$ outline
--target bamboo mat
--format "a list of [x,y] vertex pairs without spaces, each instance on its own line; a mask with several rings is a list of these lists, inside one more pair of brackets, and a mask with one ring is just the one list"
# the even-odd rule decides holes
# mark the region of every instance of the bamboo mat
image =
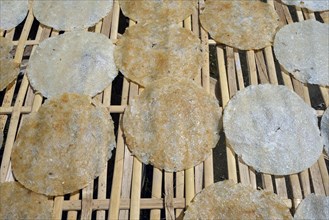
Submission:
[[[223,147],[222,156],[215,149],[212,157],[208,158],[205,162],[191,169],[175,173],[166,173],[150,166],[142,165],[137,159],[132,157],[124,141],[120,123],[117,123],[116,129],[117,141],[117,147],[113,158],[109,161],[107,169],[91,184],[78,192],[53,198],[53,219],[140,219],[161,219],[174,219],[182,217],[184,209],[198,192],[215,181],[228,178],[254,187],[273,191],[283,198],[291,208],[292,213],[303,198],[310,193],[329,196],[328,160],[322,156],[311,168],[300,173],[288,176],[276,176],[257,173],[240,161],[231,149],[226,146],[223,138],[219,147]],[[282,84],[293,90],[303,98],[305,102],[315,107],[317,101],[312,95],[312,91],[317,91],[318,97],[324,104],[317,108],[319,116],[323,115],[323,110],[329,106],[329,88],[303,85],[281,69],[274,57],[272,48],[268,47],[259,51],[239,51],[233,48],[216,44],[200,26],[198,20],[198,10],[192,16],[182,21],[181,25],[197,34],[202,41],[204,52],[204,64],[196,80],[207,91],[219,98],[221,107],[225,106],[231,97],[239,90],[251,84],[267,83],[276,84]],[[16,46],[15,60],[22,64],[20,75],[13,85],[0,93],[0,129],[5,135],[5,141],[1,150],[2,157],[1,161],[0,182],[13,181],[10,159],[13,143],[25,115],[38,110],[44,100],[40,94],[35,94],[29,85],[25,72],[25,68],[30,55],[38,44],[47,38],[61,34],[44,26],[39,25],[30,10],[22,28],[17,28],[8,32],[0,32],[0,35],[12,40]],[[137,95],[142,90],[135,84],[129,82],[120,75],[117,80],[102,93],[94,97],[109,107],[112,117],[120,121],[125,107],[131,98]],[[295,22],[307,19],[319,19],[328,23],[328,13],[313,13],[303,9],[285,6],[276,1],[267,0],[275,8],[284,24]],[[125,22],[125,18],[120,15],[120,8],[116,0],[112,12],[89,31],[100,32],[115,41],[119,36],[119,27]],[[214,51],[211,55],[216,62],[210,64],[215,67],[216,79],[210,77],[209,50]],[[203,6],[200,0],[199,10]],[[133,25],[133,21],[128,24]]]

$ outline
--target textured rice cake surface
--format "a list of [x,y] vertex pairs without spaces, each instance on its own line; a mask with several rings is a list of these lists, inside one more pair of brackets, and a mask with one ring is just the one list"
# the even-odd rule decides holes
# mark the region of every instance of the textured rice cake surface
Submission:
[[73,94],[63,94],[62,96],[51,99],[41,106],[38,112],[29,114],[24,120],[21,128],[13,147],[12,158],[12,166],[15,178],[27,188],[35,192],[53,196],[58,195],[62,195],[76,191],[86,186],[104,170],[108,160],[111,156],[111,152],[115,146],[115,141],[113,123],[107,109],[99,104],[93,102],[88,96]]
[[292,219],[289,209],[280,197],[272,192],[252,189],[250,186],[244,186],[242,183],[236,184],[232,181],[226,180],[221,182],[218,182],[207,187],[197,194],[187,209],[185,213],[184,219]]
[[198,0],[119,0],[120,6],[122,10],[124,15],[135,21],[144,23],[147,22],[168,24],[171,23],[178,23],[192,14],[194,10],[196,10]]
[[282,0],[282,2],[288,5],[292,5],[297,6],[302,8],[306,8],[311,10],[314,11],[325,11],[329,10],[329,4],[327,0]]
[[33,12],[38,21],[43,24],[53,28],[57,30],[71,30],[84,29],[95,25],[99,21],[103,18],[111,11],[113,4],[113,0],[78,0],[80,1],[72,0],[33,0]]
[[28,0],[0,0],[0,29],[7,30],[14,28],[22,22],[25,18],[28,11]]
[[6,182],[0,184],[0,193],[1,197],[0,201],[0,219],[37,219],[42,220],[47,219],[51,219],[53,206],[52,201],[48,200],[46,196],[39,194],[33,192],[25,188],[20,184],[16,182]]
[[2,37],[0,37],[0,79],[1,77],[0,84],[0,92],[4,89],[16,78],[19,73],[19,64],[14,61],[12,56],[10,52],[11,52],[14,46],[10,40],[6,38]]
[[125,111],[123,119],[123,126],[126,142],[133,155],[146,164],[150,163],[156,167],[170,172],[179,171],[190,168],[204,161],[211,154],[211,149],[215,147],[219,139],[219,120],[221,115],[217,100],[212,96],[206,92],[191,80],[180,78],[171,78],[167,77],[156,81],[145,89],[140,95],[131,101]]
[[190,31],[175,24],[161,26],[163,25],[149,24],[140,24],[129,27],[124,34],[123,37],[118,40],[114,54],[116,63],[120,71],[129,79],[145,87],[145,86],[150,85],[153,81],[166,76],[173,77],[179,76],[193,79],[198,73],[202,65],[202,52],[200,39]]
[[321,135],[323,140],[325,152],[329,155],[329,108],[327,108],[323,115],[321,119]]
[[278,86],[267,84],[263,85],[250,86],[243,90],[238,92],[229,102],[224,111],[223,122],[225,133],[229,144],[245,163],[251,166],[256,170],[265,173],[277,175],[286,175],[300,172],[310,167],[315,163],[322,153],[323,145],[318,126],[316,111],[309,106],[296,94],[284,86]]
[[276,35],[274,43],[274,49],[275,55],[280,64],[298,80],[304,83],[316,84],[324,86],[329,86],[329,42],[329,24],[324,24],[314,20],[308,20],[287,25],[282,28]]
[[118,73],[114,61],[114,46],[110,39],[102,34],[80,31],[70,32],[45,40],[39,45],[31,56],[27,70],[28,77],[31,84],[34,89],[40,91],[43,96],[48,97],[52,97],[66,92],[73,93],[85,94],[90,96],[94,96],[98,93],[102,92],[105,88],[109,86]]
[[271,5],[258,1],[240,1],[210,0],[205,1],[205,8],[200,17],[201,24],[209,33],[212,38],[219,43],[225,44],[242,50],[259,49],[272,45],[271,44],[279,24],[279,17]]
[[294,216],[294,219],[312,219],[317,220],[324,219],[322,220],[329,219],[329,197],[327,196],[321,196],[313,194],[309,194],[298,206]]

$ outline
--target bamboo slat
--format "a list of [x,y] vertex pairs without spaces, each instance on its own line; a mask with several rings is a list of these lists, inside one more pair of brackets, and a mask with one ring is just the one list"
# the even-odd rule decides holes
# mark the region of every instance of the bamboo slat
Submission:
[[[69,195],[54,197],[53,219],[90,219],[94,217],[98,219],[137,219],[141,218],[160,219],[181,219],[185,210],[195,195],[205,187],[212,184],[216,178],[214,172],[214,166],[218,166],[217,155],[212,155],[200,165],[187,170],[175,173],[167,173],[152,167],[152,179],[145,177],[144,166],[140,161],[133,157],[125,144],[121,124],[122,114],[130,99],[140,92],[138,86],[124,78],[120,90],[119,98],[120,104],[110,103],[116,91],[110,86],[94,98],[100,101],[109,109],[110,113],[119,119],[116,133],[117,145],[113,158],[114,168],[111,162],[99,177],[85,188]],[[224,108],[232,96],[249,85],[256,85],[261,83],[282,84],[294,91],[309,105],[313,103],[311,92],[308,86],[301,83],[288,73],[277,63],[271,46],[257,51],[241,51],[216,43],[200,25],[199,20],[199,15],[204,5],[204,1],[200,0],[199,7],[190,17],[181,22],[182,26],[192,31],[195,35],[199,36],[202,43],[203,55],[203,67],[194,81],[199,84],[208,92],[217,94],[220,101],[220,108]],[[28,82],[25,69],[29,57],[37,45],[45,39],[60,33],[39,24],[35,30],[35,18],[30,10],[23,26],[9,31],[1,31],[0,35],[12,40],[16,48],[14,59],[22,64],[20,78],[0,94],[0,129],[5,135],[3,154],[1,159],[0,182],[15,180],[11,171],[10,155],[17,133],[27,114],[38,111],[43,101],[43,97],[32,89]],[[257,173],[241,161],[229,146],[225,144],[227,174],[219,174],[235,181],[250,185],[254,188],[263,188],[275,192],[287,203],[293,212],[304,197],[311,193],[322,195],[329,195],[329,182],[328,169],[325,160],[329,158],[322,156],[312,167],[300,173],[287,176],[279,176]],[[119,26],[127,22],[120,14],[119,1],[114,1],[113,10],[94,27],[87,30],[101,33],[110,38],[114,44],[122,32],[118,33]],[[317,14],[307,10],[285,5],[279,1],[267,0],[269,4],[274,7],[280,17],[281,25],[289,24],[307,19],[318,19]],[[324,108],[316,109],[320,118],[325,108],[329,106],[329,88],[318,86],[320,95],[324,103]],[[218,86],[213,84],[214,79],[210,77],[210,62],[215,62],[218,73]],[[212,45],[216,47],[215,61],[209,59],[209,49]],[[319,13],[324,22],[329,22],[327,13]],[[150,196],[141,198],[143,193]],[[36,37],[31,37],[34,30]]]

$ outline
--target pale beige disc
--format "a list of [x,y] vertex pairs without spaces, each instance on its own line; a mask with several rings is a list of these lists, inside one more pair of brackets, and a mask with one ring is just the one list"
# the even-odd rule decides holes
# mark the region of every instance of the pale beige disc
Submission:
[[2,37],[0,37],[0,79],[1,77],[0,84],[0,92],[4,89],[16,78],[19,73],[19,64],[14,61],[12,56],[10,53],[14,46],[10,40],[6,38]]
[[179,171],[190,168],[204,161],[211,154],[211,149],[215,147],[219,139],[219,122],[221,114],[217,100],[191,80],[180,78],[171,78],[167,77],[156,81],[145,89],[139,96],[131,100],[125,111],[123,119],[123,128],[126,142],[133,155],[146,164],[150,163],[156,167],[170,172]]
[[35,192],[53,196],[62,195],[76,191],[86,186],[104,170],[107,162],[111,156],[111,152],[115,146],[115,141],[113,123],[109,111],[104,107],[91,100],[88,96],[75,94],[63,94],[62,96],[51,99],[41,106],[38,112],[32,113],[25,117],[13,147],[12,156],[12,167],[15,178],[27,188]]
[[328,0],[282,0],[282,2],[288,5],[292,5],[297,6],[302,8],[306,8],[311,10],[314,11],[325,11],[329,10],[329,4]]
[[25,18],[27,14],[28,10],[28,0],[0,0],[0,29],[7,30],[14,28],[22,22]]
[[225,44],[242,50],[260,49],[271,45],[275,34],[279,24],[279,18],[273,7],[269,4],[258,1],[240,1],[234,0],[230,1],[224,0],[207,0],[205,4],[205,8],[200,17],[200,21],[202,25],[209,33],[212,38],[219,43]]
[[114,46],[110,39],[102,34],[80,31],[70,32],[45,40],[39,45],[31,56],[27,70],[28,77],[31,84],[34,89],[40,91],[43,96],[48,97],[52,97],[66,92],[73,93],[85,94],[90,96],[94,96],[98,93],[102,92],[105,88],[109,86],[118,73],[115,65],[113,56]]
[[166,76],[171,77],[184,77],[192,79],[196,76],[201,68],[203,61],[202,57],[201,42],[199,38],[190,31],[175,24],[162,26],[163,25],[146,24],[139,24],[130,27],[127,29],[122,38],[119,39],[114,54],[116,64],[121,72],[129,79],[139,84],[144,87],[150,85],[153,81]]
[[314,20],[307,20],[287,25],[278,31],[275,37],[274,48],[275,55],[280,64],[300,82],[314,84],[325,86],[329,86],[329,24],[324,24]]
[[243,90],[238,92],[229,102],[224,111],[223,121],[224,131],[229,144],[244,162],[258,171],[276,175],[286,175],[300,172],[312,166],[317,161],[321,154],[323,149],[323,145],[320,133],[316,111],[308,105],[295,93],[284,86],[280,86],[265,84],[264,85],[250,86]]
[[329,108],[327,108],[324,113],[321,119],[321,134],[323,141],[324,145],[324,149],[328,156],[329,154]]
[[34,219],[43,220],[52,218],[53,202],[43,195],[35,193],[25,188],[20,184],[16,182],[6,182],[0,184],[0,219],[6,220],[13,219]]
[[188,220],[191,219],[210,219],[208,220],[217,219],[292,219],[289,209],[282,199],[277,195],[270,191],[256,190],[248,186],[241,184],[242,183],[237,184],[230,180],[226,180],[211,185],[202,190],[199,194],[197,194],[187,209],[185,213],[184,219]]
[[113,4],[113,0],[51,0],[33,0],[33,13],[39,22],[43,24],[53,28],[57,30],[71,30],[84,29],[95,25],[99,21],[103,18],[111,11]]
[[196,0],[119,0],[121,9],[122,9],[124,15],[135,21],[144,23],[144,22],[168,24],[171,23],[178,23],[189,16],[196,10],[198,1]]
[[300,219],[306,220],[304,219],[311,220],[324,220],[329,219],[329,197],[327,196],[322,196],[313,194],[309,194],[298,206],[294,216],[294,219],[302,220]]

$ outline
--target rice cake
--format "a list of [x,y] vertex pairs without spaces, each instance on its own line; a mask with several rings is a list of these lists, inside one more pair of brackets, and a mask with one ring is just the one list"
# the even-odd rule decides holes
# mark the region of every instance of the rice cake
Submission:
[[75,94],[63,94],[62,96],[53,98],[42,105],[38,112],[31,113],[25,117],[13,147],[12,158],[12,167],[15,178],[27,188],[38,193],[53,196],[62,195],[76,191],[86,186],[104,170],[113,150],[115,146],[115,141],[113,123],[111,119],[109,111],[104,107],[91,100],[88,96]]
[[6,182],[0,184],[0,193],[1,197],[0,208],[0,219],[38,219],[42,220],[47,219],[51,219],[52,217],[53,202],[49,200],[46,196],[35,193],[25,188],[17,182]]
[[282,1],[284,4],[297,6],[302,8],[306,8],[311,10],[314,11],[325,11],[329,10],[329,4],[328,0],[282,0]]
[[321,120],[321,134],[323,141],[324,145],[324,149],[328,156],[329,154],[329,108],[327,108],[324,113]]
[[16,27],[18,25],[24,20],[27,14],[28,10],[28,0],[0,0],[0,29],[5,30],[9,30]]
[[202,190],[199,194],[197,194],[187,209],[185,213],[184,219],[292,219],[289,209],[281,198],[277,195],[269,191],[257,190],[239,183],[237,184],[230,180],[226,180],[211,185]]
[[294,219],[307,219],[311,220],[312,219],[316,220],[323,219],[329,219],[329,197],[327,196],[322,196],[313,194],[309,194],[298,206],[294,216]]
[[252,167],[257,171],[277,175],[285,175],[297,173],[310,167],[315,163],[322,153],[323,145],[320,135],[316,111],[309,106],[296,94],[284,86],[278,86],[266,84],[264,85],[250,86],[243,90],[238,92],[229,102],[224,111],[223,124],[225,133],[229,144],[245,163]]
[[135,21],[144,23],[147,22],[166,24],[175,23],[179,23],[193,13],[196,9],[198,4],[198,0],[157,0],[153,1],[147,0],[119,0],[122,11],[124,15]]
[[329,24],[324,24],[314,20],[308,20],[287,25],[280,29],[276,35],[274,45],[274,49],[275,55],[280,64],[298,80],[304,83],[316,84],[324,86],[329,86],[329,42]]
[[83,1],[69,0],[33,0],[33,13],[37,20],[41,23],[57,30],[71,30],[84,29],[93,26],[103,18],[111,11],[113,4],[113,0],[87,0]]
[[219,122],[221,115],[218,102],[214,97],[207,93],[195,83],[191,80],[180,78],[173,78],[167,77],[156,81],[145,89],[139,96],[131,100],[125,111],[123,118],[123,129],[126,142],[131,152],[141,161],[146,164],[150,163],[157,168],[170,172],[179,171],[190,168],[204,161],[211,154],[211,149],[215,147],[219,139]]
[[127,29],[122,38],[119,39],[114,53],[115,62],[120,71],[129,79],[139,84],[144,87],[151,84],[152,82],[165,76],[172,77],[180,76],[192,79],[196,76],[201,68],[203,62],[202,55],[201,42],[199,38],[190,31],[175,24],[169,25],[139,24],[130,27]]
[[219,43],[225,44],[242,50],[260,49],[271,45],[275,34],[279,24],[279,18],[275,10],[270,4],[257,1],[234,1],[212,0],[207,0],[205,3],[205,8],[200,17],[201,24],[209,33],[212,38]]
[[29,80],[33,88],[40,91],[43,96],[48,97],[52,97],[66,92],[73,93],[85,94],[90,96],[94,96],[98,93],[102,92],[105,88],[109,86],[118,73],[115,65],[113,56],[114,46],[110,39],[101,34],[81,31],[67,33],[45,40],[39,45],[31,56],[27,70]]
[[2,37],[0,37],[0,79],[1,77],[0,84],[0,92],[4,89],[16,78],[19,73],[19,64],[14,61],[11,52],[14,46],[10,40],[6,38]]

